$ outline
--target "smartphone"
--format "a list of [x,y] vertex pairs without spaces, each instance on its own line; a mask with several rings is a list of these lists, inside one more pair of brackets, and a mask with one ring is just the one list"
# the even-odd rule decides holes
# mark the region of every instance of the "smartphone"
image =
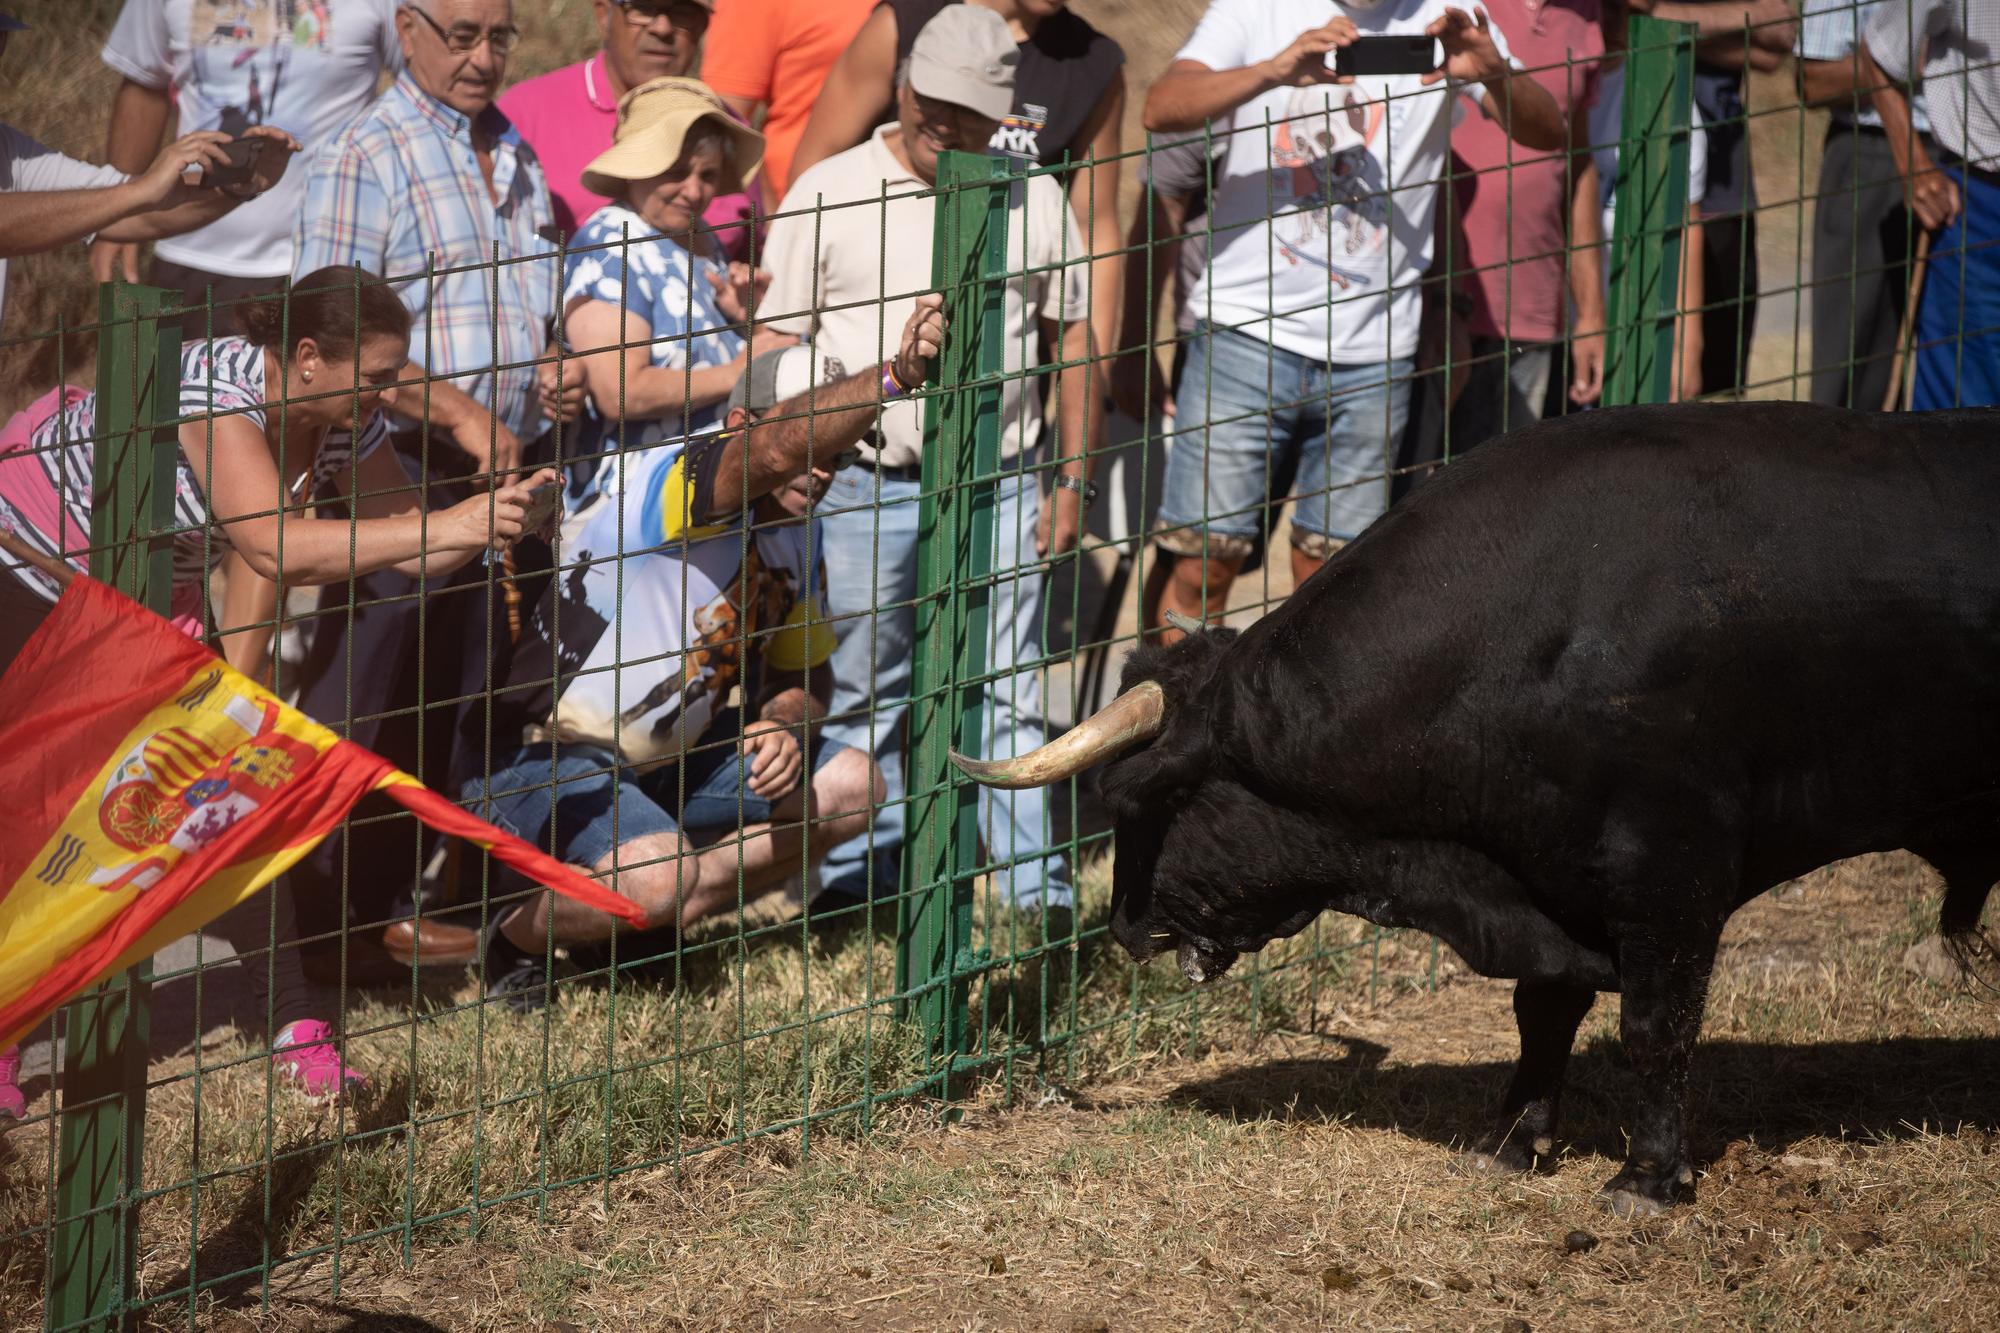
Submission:
[[215,168],[190,167],[183,174],[183,182],[191,186],[199,185],[218,190],[246,187],[253,183],[256,168],[266,142],[263,137],[243,137],[221,145],[227,161],[223,166]]
[[1333,54],[1333,68],[1336,75],[1356,77],[1431,73],[1439,64],[1436,38],[1420,34],[1361,36],[1348,46],[1338,48]]
[[523,534],[528,535],[540,533],[562,507],[563,481],[557,480],[544,483],[530,491],[523,522]]

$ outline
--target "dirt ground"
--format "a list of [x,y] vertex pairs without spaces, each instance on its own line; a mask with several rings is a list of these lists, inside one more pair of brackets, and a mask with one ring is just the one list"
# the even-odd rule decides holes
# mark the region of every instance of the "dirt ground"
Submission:
[[[1444,964],[1435,994],[1414,985],[1332,987],[1298,1029],[1219,1040],[1200,1058],[1159,1060],[1012,1102],[978,1095],[949,1123],[925,1113],[858,1143],[815,1143],[807,1162],[782,1138],[558,1197],[541,1224],[525,1211],[497,1213],[476,1235],[420,1243],[407,1267],[388,1241],[344,1248],[336,1292],[332,1255],[283,1270],[267,1296],[246,1280],[204,1296],[197,1322],[213,1329],[967,1329],[1342,1328],[1609,1329],[1693,1326],[1990,1329],[2000,1320],[2000,1269],[1989,1239],[2000,1226],[2000,1054],[1993,994],[1934,986],[1901,963],[1935,910],[1935,883],[1916,861],[1890,855],[1844,864],[1756,901],[1732,922],[1712,996],[1696,1075],[1696,1148],[1703,1167],[1697,1204],[1643,1224],[1609,1219],[1592,1196],[1617,1165],[1629,1077],[1618,1054],[1614,997],[1588,1018],[1571,1078],[1564,1156],[1548,1175],[1499,1181],[1456,1175],[1455,1150],[1491,1110],[1516,1049],[1506,987]],[[162,1326],[188,1326],[180,1310],[162,1312]]]

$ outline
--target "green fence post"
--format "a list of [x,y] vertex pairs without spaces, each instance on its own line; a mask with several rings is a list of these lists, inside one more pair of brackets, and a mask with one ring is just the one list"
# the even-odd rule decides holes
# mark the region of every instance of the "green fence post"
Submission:
[[971,947],[972,876],[977,865],[976,787],[959,777],[948,761],[952,746],[976,753],[980,732],[995,489],[999,455],[1004,344],[1003,303],[1010,166],[999,160],[950,151],[940,156],[934,234],[933,284],[945,297],[949,331],[925,414],[907,782],[909,804],[899,916],[898,992],[924,1026],[940,1082],[949,1096],[952,1062],[969,1050],[968,974],[978,966]]
[[1687,211],[1695,25],[1635,16],[1630,19],[1625,64],[1625,91],[1617,174],[1614,232],[1608,257],[1610,283],[1604,400],[1607,406],[1670,401],[1673,388],[1673,354],[1680,279],[1680,251]]
[[[139,1211],[132,1197],[142,1186],[143,1129],[150,1016],[150,965],[142,963],[81,997],[67,1009],[55,1228],[49,1252],[49,1325],[57,1328],[122,1326],[134,1286]],[[164,290],[114,283],[101,286],[90,573],[158,612],[166,610],[170,596],[178,405],[179,323],[158,319],[174,298]]]

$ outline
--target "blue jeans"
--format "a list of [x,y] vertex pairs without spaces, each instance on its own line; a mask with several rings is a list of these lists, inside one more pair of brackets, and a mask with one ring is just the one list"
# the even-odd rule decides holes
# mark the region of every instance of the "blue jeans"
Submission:
[[1963,211],[1934,237],[1916,320],[1911,410],[2000,405],[2000,185],[1959,168],[1944,169],[1962,191]]
[[[821,506],[828,611],[835,620],[834,689],[826,735],[874,756],[887,786],[887,798],[866,835],[835,847],[820,870],[825,890],[856,897],[897,892],[905,823],[904,732],[911,681],[920,485],[855,466],[839,472]],[[998,676],[987,685],[981,758],[1011,757],[1046,743],[1039,670],[1012,672],[1014,664],[1042,657],[1045,574],[1036,568],[1009,578],[1007,572],[1032,563],[1041,489],[1037,473],[1010,471],[996,484],[994,573],[1000,576],[990,591],[987,669]],[[1050,848],[1047,791],[1011,792],[981,788],[978,799],[979,827],[990,860],[1009,864],[994,872],[1000,896],[1018,906],[1069,905],[1072,891],[1063,861]]]
[[1179,412],[1157,525],[1161,546],[1182,555],[1246,553],[1264,525],[1269,475],[1296,460],[1294,544],[1323,555],[1329,540],[1351,540],[1386,510],[1397,447],[1408,416],[1410,357],[1369,365],[1337,365],[1312,360],[1245,334],[1199,322],[1176,399]]
[[[772,820],[772,802],[750,790],[739,744],[743,718],[732,708],[719,715],[678,764],[666,764],[640,775],[623,768],[612,751],[578,743],[554,747],[546,743],[522,747],[490,775],[465,780],[460,798],[487,821],[570,864],[593,868],[616,847],[650,835],[679,832],[695,847],[710,845],[742,828]],[[814,727],[803,783],[846,747]]]

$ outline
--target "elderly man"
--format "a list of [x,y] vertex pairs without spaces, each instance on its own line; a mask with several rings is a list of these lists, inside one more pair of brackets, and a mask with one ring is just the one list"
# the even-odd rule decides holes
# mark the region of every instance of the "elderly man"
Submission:
[[[499,101],[499,106],[541,160],[552,194],[556,225],[570,237],[608,200],[585,188],[580,177],[589,163],[613,144],[619,104],[628,92],[656,78],[691,76],[702,61],[702,44],[716,0],[594,0],[593,9],[601,40],[600,50],[590,58],[515,85]],[[751,210],[746,194],[739,191],[714,198],[704,216],[731,258],[748,254]]]
[[[1908,296],[1909,269],[1918,228],[1906,202],[1902,177],[1861,72],[1860,27],[1877,0],[1805,0],[1796,52],[1799,87],[1804,104],[1829,110],[1815,198],[1813,227],[1811,401],[1875,411],[1889,400],[1896,345]],[[1920,93],[1910,100],[1911,121],[1919,137],[1928,145],[1928,122]]]
[[[802,172],[781,205],[766,247],[768,328],[809,337],[817,348],[851,365],[878,361],[885,332],[896,327],[931,280],[937,161],[941,150],[981,152],[1012,105],[1019,48],[997,12],[963,3],[945,8],[918,35],[897,90],[897,118],[863,143]],[[983,752],[993,758],[1024,753],[1044,743],[1039,676],[1015,668],[1042,656],[1043,561],[1073,549],[1091,490],[1087,446],[1102,422],[1089,397],[1088,281],[1074,263],[1086,253],[1072,213],[1054,180],[1038,175],[1012,186],[1005,263],[1025,275],[1006,284],[1003,315],[1008,377],[1001,393],[1001,477],[995,500],[987,668],[994,673]],[[829,735],[874,753],[894,801],[900,801],[902,725],[911,679],[922,426],[914,403],[890,404],[857,461],[835,479],[825,523],[830,605],[836,617],[835,692]],[[1069,906],[1068,873],[1051,847],[1046,796],[1038,792],[980,793],[980,828],[1004,898],[1025,909]],[[900,804],[881,811],[870,839],[838,848],[824,869],[825,892],[844,898],[894,890],[903,819]],[[1053,443],[1043,440],[1042,384],[1021,373],[1040,332],[1063,359],[1051,399],[1059,424]]]
[[[336,6],[244,5],[225,15],[224,7],[181,0],[125,0],[101,57],[121,78],[110,107],[105,158],[122,173],[140,174],[159,150],[170,116],[177,115],[179,134],[214,129],[233,139],[255,125],[275,127],[300,141],[307,161],[374,100],[381,74],[401,67],[393,23],[395,0],[343,0]],[[302,171],[239,210],[156,246],[148,281],[177,292],[188,305],[231,302],[276,289],[294,272],[291,249],[293,225],[305,197]],[[139,280],[136,243],[116,234],[101,235],[91,251],[97,278]],[[231,329],[229,313],[219,312],[217,329]]]
[[[1884,0],[1865,17],[1863,74],[1919,224],[1934,235],[1916,320],[1911,410],[2000,405],[2000,231],[2000,67],[1992,57],[2000,41],[2000,7],[1957,0]],[[1922,85],[1938,157],[1933,159],[1913,122],[1910,85]]]
[[[297,222],[295,263],[301,272],[344,263],[388,276],[413,314],[412,360],[402,378],[444,377],[420,389],[404,389],[391,405],[414,425],[394,438],[413,476],[428,475],[427,502],[433,509],[463,499],[468,488],[521,465],[524,445],[541,434],[546,391],[535,366],[548,347],[560,273],[547,186],[535,155],[495,104],[518,33],[508,0],[421,0],[400,7],[394,19],[406,70],[368,112],[336,136],[308,169],[305,200]],[[479,694],[508,640],[506,625],[494,623],[492,570],[475,565],[422,587],[393,571],[369,575],[322,595],[320,625],[302,671],[302,708],[325,722],[345,721],[356,739],[383,747],[432,775],[470,773],[481,760],[467,708],[468,735],[458,736],[459,700]],[[381,868],[377,875],[349,869],[349,883],[408,882],[411,854],[405,837],[385,828],[380,848],[355,858]],[[470,959],[475,943],[470,932],[427,921],[421,935],[427,957]],[[381,738],[383,715],[395,711],[406,728],[421,685],[423,698],[454,701],[425,712],[423,754],[410,753],[415,738]],[[397,923],[387,939],[392,953],[407,956],[419,939],[408,923]],[[345,851],[324,843],[310,864],[333,880]],[[581,383],[569,383],[572,404],[581,398]]]
[[[516,738],[513,752],[497,749],[494,773],[465,783],[463,796],[492,818],[603,879],[642,908],[662,947],[672,949],[676,931],[754,899],[863,830],[884,789],[866,751],[844,745],[820,727],[829,694],[829,642],[820,601],[822,540],[809,510],[894,385],[920,386],[946,333],[938,296],[917,298],[893,353],[850,375],[816,348],[789,347],[756,357],[735,386],[723,429],[629,451],[607,485],[565,524],[564,569],[526,626],[507,687],[493,701],[497,724]],[[546,955],[552,941],[579,961],[616,929],[612,918],[543,891],[499,915],[484,958],[487,994],[518,1008],[537,1007],[547,997]],[[627,940],[621,958],[652,951],[643,940]]]

